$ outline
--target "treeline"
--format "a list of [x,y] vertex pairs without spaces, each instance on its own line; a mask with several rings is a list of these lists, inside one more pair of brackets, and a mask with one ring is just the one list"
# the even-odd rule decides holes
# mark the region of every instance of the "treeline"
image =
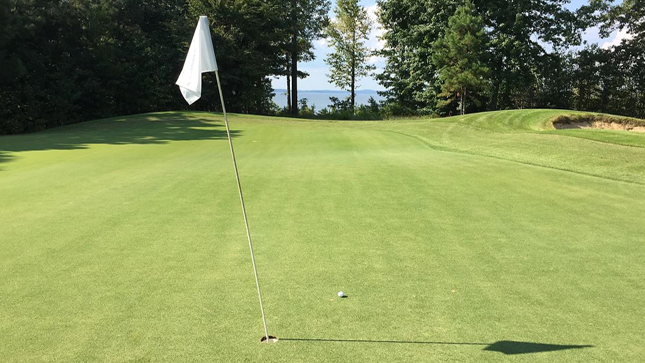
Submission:
[[[306,75],[297,69],[297,63],[312,58],[313,40],[320,36],[327,22],[328,0],[7,0],[1,0],[0,5],[0,134],[27,132],[96,118],[153,111],[183,109],[187,107],[174,83],[181,69],[199,14],[209,18],[228,109],[233,112],[267,114],[273,110],[271,76],[290,74],[295,80]],[[203,97],[192,109],[219,110],[214,76],[208,73],[204,79]]]
[[190,11],[181,1],[137,1],[25,0],[5,1],[0,2],[0,133],[17,133],[36,130],[95,118],[180,107],[172,80],[180,69],[181,45],[190,34],[190,26],[184,22]]
[[[383,73],[377,76],[383,86],[388,87],[386,105],[393,114],[421,113],[442,115],[489,110],[544,107],[606,112],[645,118],[645,2],[641,0],[624,0],[622,4],[612,7],[608,1],[593,0],[576,11],[566,10],[564,0],[476,0],[472,2],[460,0],[380,0],[380,18],[385,30],[385,48],[382,52],[387,64]],[[611,49],[602,49],[595,45],[573,51],[581,42],[581,33],[593,26],[599,26],[605,35],[613,29],[624,29],[634,37]]]
[[[187,108],[174,82],[179,74],[198,15],[209,16],[228,109],[234,112],[268,114],[278,112],[272,100],[271,76],[287,76],[291,98],[289,113],[298,114],[297,80],[307,75],[298,70],[298,64],[313,59],[313,40],[332,36],[332,44],[351,44],[328,59],[336,82],[354,87],[356,79],[342,74],[349,60],[370,56],[361,42],[348,43],[346,39],[356,39],[341,22],[329,22],[330,0],[4,0],[0,2],[0,134],[27,132],[96,118],[144,112]],[[627,0],[615,7],[606,0],[593,0],[575,12],[565,9],[566,0],[476,0],[471,4],[463,0],[379,0],[379,20],[383,27],[385,47],[379,54],[387,60],[384,71],[375,76],[386,89],[386,101],[362,111],[389,115],[434,114],[441,115],[497,109],[540,107],[568,108],[645,117],[645,8],[643,0]],[[600,26],[604,32],[624,27],[634,37],[609,50],[588,46],[572,52],[581,42],[581,34],[591,26]],[[204,96],[193,108],[218,111],[218,100],[212,74],[204,78]],[[365,13],[356,9],[354,0],[344,0],[340,7],[347,14],[363,19],[356,29],[365,34]],[[457,41],[475,36],[479,49],[471,54],[469,47],[462,49]],[[352,102],[338,101],[334,106],[340,109],[348,104],[354,113]],[[454,57],[466,48],[467,58]],[[338,20],[350,25],[352,21],[338,16]]]

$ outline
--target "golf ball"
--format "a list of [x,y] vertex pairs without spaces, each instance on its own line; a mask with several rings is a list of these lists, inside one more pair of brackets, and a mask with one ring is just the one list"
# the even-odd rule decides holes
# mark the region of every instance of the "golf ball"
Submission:
[[338,292],[338,296],[342,298],[343,297],[345,296],[343,291],[339,291],[341,292]]

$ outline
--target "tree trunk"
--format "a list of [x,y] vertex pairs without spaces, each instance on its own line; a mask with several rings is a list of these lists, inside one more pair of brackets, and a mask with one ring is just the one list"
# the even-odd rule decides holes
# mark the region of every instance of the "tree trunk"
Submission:
[[287,70],[286,74],[287,84],[287,95],[286,93],[287,99],[287,110],[290,115],[292,111],[291,102],[291,78],[290,71],[289,60],[287,60]]
[[493,88],[493,93],[491,99],[490,110],[494,111],[497,110],[498,97],[499,95],[500,82],[496,80],[494,83]]
[[298,90],[297,86],[298,78],[298,70],[297,66],[298,56],[298,31],[296,26],[298,19],[298,12],[296,0],[291,0],[291,20],[293,28],[292,30],[291,49],[291,80],[292,84],[291,89],[291,115],[297,116],[299,112],[298,107]]
[[351,72],[351,110],[352,114],[354,114],[355,106],[355,81],[356,63],[355,59],[356,49],[356,32],[355,29],[352,35],[352,49]]
[[355,68],[356,67],[352,66],[351,83],[351,111],[353,115],[355,108]]
[[297,116],[299,112],[298,107],[298,89],[297,83],[298,79],[297,62],[298,55],[296,49],[296,38],[294,34],[293,39],[293,43],[294,49],[291,54],[291,80],[292,84],[291,91],[291,115]]
[[466,107],[465,103],[467,99],[467,90],[465,87],[463,91],[462,102],[462,115],[465,115],[466,111]]

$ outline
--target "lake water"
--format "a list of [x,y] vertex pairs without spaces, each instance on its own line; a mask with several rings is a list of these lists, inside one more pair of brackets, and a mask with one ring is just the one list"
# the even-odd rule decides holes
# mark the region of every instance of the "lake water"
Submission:
[[[331,103],[328,97],[335,97],[341,99],[341,100],[349,97],[349,92],[337,91],[299,91],[298,94],[299,100],[306,99],[309,106],[315,105],[316,110],[328,107]],[[377,101],[383,100],[383,97],[379,96],[376,91],[363,90],[356,94],[356,105],[367,104],[370,97],[372,97]],[[273,100],[279,107],[283,108],[287,106],[286,94],[286,90],[274,90],[275,94]]]

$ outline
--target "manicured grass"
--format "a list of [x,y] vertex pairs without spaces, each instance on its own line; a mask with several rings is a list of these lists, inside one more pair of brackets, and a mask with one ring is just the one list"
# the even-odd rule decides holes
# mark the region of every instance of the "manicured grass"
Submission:
[[[548,118],[562,111],[528,110],[488,113],[437,120],[408,120],[381,122],[325,122],[233,115],[231,120],[263,289],[270,332],[282,338],[276,345],[259,344],[262,328],[241,212],[221,116],[202,113],[164,113],[100,120],[29,135],[0,137],[0,362],[177,362],[182,361],[213,362],[446,361],[641,362],[645,357],[645,152],[638,135],[610,131],[549,129]],[[344,290],[350,298],[338,299],[338,290]]]

